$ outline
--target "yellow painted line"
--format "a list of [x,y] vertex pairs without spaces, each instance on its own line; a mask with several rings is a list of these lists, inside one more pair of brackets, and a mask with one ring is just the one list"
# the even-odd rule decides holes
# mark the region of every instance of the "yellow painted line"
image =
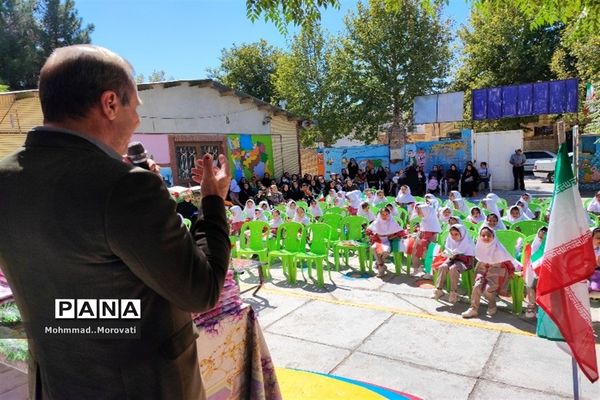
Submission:
[[421,312],[416,312],[390,307],[341,300],[329,299],[324,297],[290,292],[282,290],[268,288],[262,287],[259,293],[263,292],[282,295],[286,296],[320,301],[332,304],[342,305],[380,311],[392,313],[398,315],[406,316],[443,322],[455,325],[459,325],[488,330],[527,336],[534,336],[536,335],[519,329],[502,326],[497,326],[480,322],[474,320],[453,318],[441,315],[430,314]]
[[[361,303],[325,298],[325,297],[268,288],[263,286],[260,291],[263,292],[305,299],[309,299],[328,303],[387,312],[399,315],[431,320],[475,328],[525,336],[537,336],[532,333],[514,328],[483,323],[476,320],[454,318],[441,315],[430,314],[421,312],[416,312],[390,307]],[[600,344],[596,343],[595,347],[600,349]]]

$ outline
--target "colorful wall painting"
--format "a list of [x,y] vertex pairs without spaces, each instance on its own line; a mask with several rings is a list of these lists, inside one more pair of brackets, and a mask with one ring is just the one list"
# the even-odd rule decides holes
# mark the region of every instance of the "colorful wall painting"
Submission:
[[270,135],[232,134],[227,135],[226,143],[228,156],[233,177],[239,181],[243,176],[249,179],[254,175],[261,179],[266,171],[272,176],[274,175],[274,167],[273,158],[272,139]]
[[580,190],[586,190],[595,191],[600,190],[600,143],[596,143],[600,137],[597,135],[583,135],[579,137],[580,142],[579,165],[579,184]]

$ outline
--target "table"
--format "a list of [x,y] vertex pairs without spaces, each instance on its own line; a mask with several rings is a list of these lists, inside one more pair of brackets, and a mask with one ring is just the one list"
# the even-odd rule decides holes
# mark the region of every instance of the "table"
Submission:
[[234,273],[235,279],[239,284],[239,277],[244,271],[253,269],[254,268],[258,268],[259,284],[251,287],[241,292],[242,294],[254,289],[253,295],[255,295],[260,289],[264,283],[263,264],[262,262],[250,259],[232,258],[230,261],[230,266]]
[[207,400],[243,399],[264,400],[278,400],[282,398],[273,363],[261,330],[252,307],[245,306],[236,312],[225,316],[212,325],[199,327],[200,335],[197,340],[198,358],[203,381],[206,392]]

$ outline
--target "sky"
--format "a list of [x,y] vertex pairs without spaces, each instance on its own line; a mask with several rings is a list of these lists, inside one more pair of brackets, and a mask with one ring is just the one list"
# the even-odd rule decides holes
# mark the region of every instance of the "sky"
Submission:
[[[182,79],[201,79],[207,77],[207,68],[217,68],[220,64],[221,49],[237,44],[256,42],[262,38],[275,46],[285,49],[291,36],[297,30],[289,26],[290,38],[284,37],[272,23],[260,20],[253,23],[246,18],[246,0],[75,0],[75,5],[84,25],[91,23],[95,25],[91,43],[111,49],[129,60],[137,74],[149,75],[155,70],[165,70],[167,78]],[[349,11],[355,9],[357,0],[340,0],[341,6],[339,10],[329,9],[322,12],[322,26],[333,35],[341,32],[344,27],[343,18]],[[455,28],[467,22],[469,11],[467,0],[451,0],[443,15],[453,20]]]

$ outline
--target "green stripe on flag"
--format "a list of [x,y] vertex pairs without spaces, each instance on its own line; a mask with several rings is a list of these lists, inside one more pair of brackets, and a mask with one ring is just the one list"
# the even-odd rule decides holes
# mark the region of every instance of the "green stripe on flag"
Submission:
[[576,183],[569,158],[566,143],[562,143],[559,148],[555,170],[555,174],[554,196],[571,188],[576,185]]

